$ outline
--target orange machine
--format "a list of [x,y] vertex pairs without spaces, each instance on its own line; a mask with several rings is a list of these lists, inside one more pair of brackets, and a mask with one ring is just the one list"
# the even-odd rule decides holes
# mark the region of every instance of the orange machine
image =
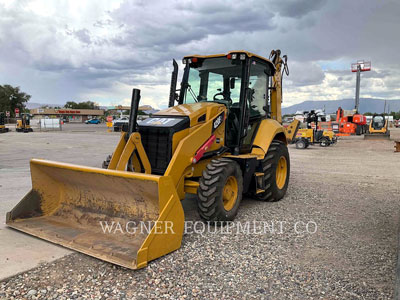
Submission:
[[344,111],[340,106],[337,111],[337,114],[336,121],[339,125],[338,127],[338,131],[337,135],[340,136],[359,135],[366,133],[368,129],[367,128],[367,121],[366,116],[357,113],[353,114],[345,115]]

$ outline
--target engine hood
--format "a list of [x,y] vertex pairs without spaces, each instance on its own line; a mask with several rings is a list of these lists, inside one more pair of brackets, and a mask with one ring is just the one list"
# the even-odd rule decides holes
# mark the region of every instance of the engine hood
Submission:
[[225,105],[213,102],[196,102],[198,103],[187,104],[183,104],[172,107],[165,109],[153,114],[153,117],[187,117],[190,119],[190,126],[194,126],[198,123],[208,120],[216,115],[222,111],[226,109]]

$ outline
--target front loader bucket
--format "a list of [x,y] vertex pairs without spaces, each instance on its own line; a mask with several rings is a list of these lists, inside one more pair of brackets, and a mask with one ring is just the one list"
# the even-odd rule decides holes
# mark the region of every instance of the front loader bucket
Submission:
[[184,225],[184,212],[171,177],[85,167],[42,160],[31,160],[32,190],[7,214],[6,223],[11,227],[32,235],[118,265],[133,269],[145,267],[149,261],[180,248]]
[[369,140],[390,140],[390,133],[383,133],[367,134],[368,133],[364,134],[364,139]]

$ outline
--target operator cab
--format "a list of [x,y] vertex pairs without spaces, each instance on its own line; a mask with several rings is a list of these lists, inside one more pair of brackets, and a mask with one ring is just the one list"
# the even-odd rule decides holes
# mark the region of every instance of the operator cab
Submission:
[[377,130],[381,130],[385,125],[385,117],[381,115],[374,115],[372,121],[372,125],[373,129]]
[[182,81],[182,86],[179,98],[179,104],[185,104],[200,102],[213,102],[224,104],[227,108],[228,112],[226,129],[226,141],[225,145],[230,148],[235,152],[248,152],[252,144],[256,130],[262,119],[268,118],[270,113],[269,102],[270,76],[274,76],[275,68],[272,62],[266,59],[247,52],[238,51],[234,51],[227,54],[208,56],[199,56],[197,55],[185,57],[182,62],[186,65]]

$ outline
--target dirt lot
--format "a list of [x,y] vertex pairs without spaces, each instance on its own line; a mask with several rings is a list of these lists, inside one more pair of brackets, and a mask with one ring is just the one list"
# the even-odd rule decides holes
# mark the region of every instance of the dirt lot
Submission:
[[[230,234],[188,234],[183,237],[182,249],[150,263],[146,269],[132,271],[48,244],[0,225],[0,278],[26,270],[42,261],[38,267],[0,281],[0,299],[23,298],[63,299],[88,297],[110,299],[132,298],[141,299],[153,298],[261,299],[392,299],[395,285],[399,219],[400,153],[394,153],[393,141],[364,141],[361,136],[340,139],[337,145],[327,148],[316,146],[300,151],[290,145],[291,167],[290,186],[286,197],[278,203],[263,203],[248,198],[243,201],[236,221],[243,222],[255,220],[283,224],[281,230],[266,234],[245,234],[238,232]],[[3,224],[5,212],[11,209],[31,188],[28,162],[31,156],[98,167],[106,155],[112,151],[118,139],[118,133],[107,133],[103,125],[76,126],[72,125],[61,132],[18,134],[14,132],[0,135],[0,217]],[[199,220],[195,207],[195,197],[188,197],[184,202],[186,220]],[[37,243],[41,253],[29,264],[31,252],[38,253],[31,243]],[[392,130],[392,136],[400,140],[400,130]],[[23,245],[30,246],[30,251],[22,252]],[[305,224],[310,224],[309,233],[305,232]],[[14,262],[21,267],[17,271],[13,266]],[[46,253],[56,254],[46,259]]]

